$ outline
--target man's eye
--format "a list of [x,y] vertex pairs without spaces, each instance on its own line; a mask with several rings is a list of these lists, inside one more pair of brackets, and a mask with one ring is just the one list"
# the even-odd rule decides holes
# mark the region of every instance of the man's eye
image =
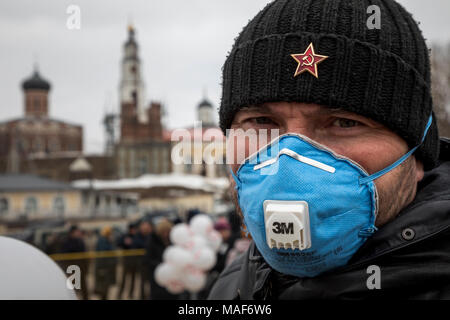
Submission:
[[336,126],[342,128],[348,128],[355,127],[361,125],[361,123],[360,122],[355,120],[342,118],[338,118],[333,122],[333,126]]
[[261,125],[275,124],[275,122],[269,118],[267,117],[255,117],[247,120],[248,121],[252,122],[256,124]]

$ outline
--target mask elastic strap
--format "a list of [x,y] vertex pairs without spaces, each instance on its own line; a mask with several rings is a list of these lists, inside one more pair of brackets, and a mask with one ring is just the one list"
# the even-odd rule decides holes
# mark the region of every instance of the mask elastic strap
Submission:
[[371,175],[367,177],[360,179],[360,184],[365,184],[374,180],[380,177],[394,169],[405,161],[410,156],[421,146],[425,139],[433,119],[431,114],[430,116],[420,144],[415,147],[408,152],[395,162],[389,166],[383,169],[378,172]]
[[[240,180],[238,178],[234,173],[231,167],[229,167],[229,170],[232,176],[235,181],[236,184],[235,189],[237,190],[240,188],[241,184]],[[241,231],[244,231],[245,233],[245,235],[248,239],[249,230],[246,222],[245,215],[244,215],[242,220],[245,226],[245,230],[241,225]],[[239,200],[239,193],[238,195],[237,194]]]
[[237,176],[234,173],[231,167],[229,167],[229,170],[236,184],[236,188],[235,186],[236,189],[240,187],[241,183]]

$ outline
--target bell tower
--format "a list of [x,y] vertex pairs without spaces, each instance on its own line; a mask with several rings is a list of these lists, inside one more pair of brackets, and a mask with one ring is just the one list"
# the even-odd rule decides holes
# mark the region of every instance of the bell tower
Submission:
[[128,38],[124,45],[124,55],[122,61],[122,66],[120,86],[120,96],[121,114],[122,118],[137,118],[137,122],[146,122],[145,103],[144,85],[141,74],[141,63],[138,54],[138,45],[135,38],[135,30],[133,26],[129,24],[128,29]]

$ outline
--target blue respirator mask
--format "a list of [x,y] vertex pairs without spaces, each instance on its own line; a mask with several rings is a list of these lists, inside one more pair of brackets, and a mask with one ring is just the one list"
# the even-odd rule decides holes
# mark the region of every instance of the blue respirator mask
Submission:
[[[269,265],[278,272],[299,277],[314,277],[326,271],[345,265],[367,239],[376,232],[375,221],[378,210],[378,196],[374,180],[389,172],[405,161],[419,146],[412,149],[393,164],[371,176],[357,163],[302,135],[296,134],[286,134],[277,138],[245,160],[236,173],[232,172],[238,194],[239,204],[244,217],[244,222],[254,241],[257,248]],[[422,143],[433,120],[430,116],[422,141]]]

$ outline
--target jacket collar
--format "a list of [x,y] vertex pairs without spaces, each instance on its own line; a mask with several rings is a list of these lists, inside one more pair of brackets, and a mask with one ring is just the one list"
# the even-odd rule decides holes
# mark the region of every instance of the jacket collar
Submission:
[[245,254],[248,256],[244,259],[239,276],[238,289],[238,299],[251,300],[264,297],[267,290],[267,283],[270,275],[273,270],[271,268],[266,262],[255,246],[253,241]]

